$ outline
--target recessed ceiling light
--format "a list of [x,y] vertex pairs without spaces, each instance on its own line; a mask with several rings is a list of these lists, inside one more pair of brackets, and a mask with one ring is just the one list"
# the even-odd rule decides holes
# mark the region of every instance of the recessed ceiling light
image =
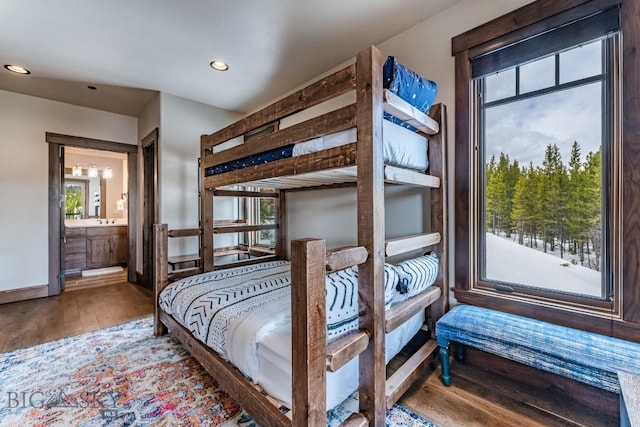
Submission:
[[20,66],[7,64],[8,65],[4,65],[4,68],[12,72],[19,74],[27,75],[32,73],[30,71]]
[[220,71],[225,71],[229,69],[229,68],[228,64],[222,61],[215,60],[211,62],[210,65],[213,69]]

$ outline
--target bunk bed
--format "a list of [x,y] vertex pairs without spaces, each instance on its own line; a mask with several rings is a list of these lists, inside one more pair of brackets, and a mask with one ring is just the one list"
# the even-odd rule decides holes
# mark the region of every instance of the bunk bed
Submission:
[[[167,224],[157,224],[154,231],[155,335],[171,332],[259,425],[325,426],[328,388],[358,388],[360,410],[345,421],[345,425],[385,425],[385,409],[391,406],[438,356],[432,324],[445,313],[448,303],[447,277],[446,112],[442,104],[433,105],[427,114],[389,90],[383,90],[383,56],[373,45],[358,54],[354,63],[210,135],[201,136],[201,230],[168,230]],[[358,244],[327,251],[324,239],[293,239],[288,261],[285,213],[287,195],[291,190],[328,188],[334,186],[355,186],[357,195]],[[268,315],[271,334],[243,319],[243,328],[253,330],[248,346],[235,348],[235,358],[219,342],[230,338],[225,334],[231,327],[229,317],[209,329],[216,329],[219,340],[209,339],[209,332],[200,334],[172,304],[179,293],[200,293],[198,285],[212,281],[233,294],[268,288],[269,297],[259,297],[275,304]],[[430,192],[430,232],[384,240],[384,184],[416,186]],[[388,150],[382,138],[388,127],[382,114],[398,119],[413,131],[428,135],[428,171],[420,167],[385,163]],[[222,233],[250,232],[275,229],[277,236],[274,254],[217,266],[214,237]],[[226,197],[269,197],[275,200],[277,224],[222,223],[214,220],[215,198]],[[169,285],[171,276],[184,277],[184,272],[167,272],[168,236],[201,236],[201,265],[189,273],[200,272]],[[309,150],[243,165],[252,156],[289,148],[295,144],[350,132],[355,128],[358,141],[320,146],[320,151]],[[280,130],[276,124],[283,119],[354,90],[357,102]],[[392,376],[386,378],[387,346],[395,347],[394,353],[422,328],[428,337]],[[339,316],[356,315],[335,332],[335,292],[354,293],[355,308]],[[243,356],[260,341],[261,363],[270,367],[271,380],[258,372],[257,386],[248,376],[254,363]],[[269,361],[276,359],[290,365],[291,385],[276,399],[267,393],[290,372]],[[414,261],[420,271],[427,262],[439,267],[419,279],[419,289],[412,289],[413,276],[400,270],[412,267]],[[433,252],[393,266],[384,262],[386,257],[425,249]],[[219,150],[221,144],[252,132],[259,135],[242,144]],[[350,379],[346,385],[340,382],[349,365]],[[406,335],[390,344],[389,335]],[[341,291],[332,290],[336,284],[344,285]],[[289,347],[283,356],[276,349]],[[287,401],[288,411],[283,410],[282,401]],[[223,167],[234,162],[239,167]],[[265,316],[255,316],[259,324]],[[424,220],[419,211],[416,220]],[[175,304],[193,304],[188,300]]]

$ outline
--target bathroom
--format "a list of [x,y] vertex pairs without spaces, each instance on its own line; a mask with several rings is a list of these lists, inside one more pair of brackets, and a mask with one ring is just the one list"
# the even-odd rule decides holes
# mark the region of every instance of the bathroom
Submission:
[[64,155],[64,198],[65,204],[64,277],[82,276],[83,277],[121,272],[126,265],[128,254],[127,226],[128,198],[127,154],[115,152],[71,147],[66,147]]

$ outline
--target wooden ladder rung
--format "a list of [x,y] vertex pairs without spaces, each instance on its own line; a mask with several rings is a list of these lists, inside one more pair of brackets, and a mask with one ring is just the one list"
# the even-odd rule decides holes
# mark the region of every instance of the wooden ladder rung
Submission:
[[180,263],[184,263],[188,262],[199,261],[201,257],[197,254],[187,254],[189,255],[184,255],[174,256],[168,257],[168,264],[173,265]]
[[178,229],[168,230],[168,237],[176,238],[177,237],[189,237],[198,236],[201,234],[201,230],[197,228],[193,229]]
[[247,225],[240,224],[238,225],[233,225],[213,226],[213,234],[231,233],[246,232],[267,230],[276,229],[278,228],[278,224]]
[[266,198],[278,198],[280,193],[274,192],[267,192],[249,191],[233,190],[213,189],[214,196],[225,197],[243,197]]
[[386,381],[386,401],[387,409],[390,409],[393,405],[411,385],[417,379],[422,375],[424,369],[431,358],[437,351],[438,347],[435,340],[430,339],[419,349],[397,370]]
[[348,333],[341,337],[333,341],[327,345],[327,370],[334,372],[365,350],[369,342],[369,335],[363,331],[354,331]]
[[387,240],[385,244],[385,256],[392,256],[408,252],[414,250],[428,247],[440,243],[441,239],[440,233],[425,233]]
[[357,412],[359,413],[352,413],[344,422],[340,424],[340,427],[363,427],[369,425],[369,421],[364,414]]
[[368,257],[368,252],[365,247],[360,246],[358,247],[351,247],[337,248],[327,252],[326,257],[326,272],[332,272],[364,263]]
[[176,280],[198,274],[202,272],[202,269],[198,267],[190,267],[192,268],[187,268],[175,270],[167,273],[167,275],[170,280]]
[[400,303],[397,303],[387,310],[385,314],[385,332],[388,333],[394,330],[416,314],[438,300],[442,294],[440,288],[436,286],[432,286],[421,293]]
[[384,111],[403,121],[424,133],[428,135],[436,135],[439,131],[439,124],[433,119],[405,101],[397,95],[388,90],[384,90]]
[[214,270],[218,270],[231,268],[244,266],[251,265],[259,263],[264,262],[274,261],[278,259],[278,257],[274,255],[266,256],[257,257],[245,260],[238,261],[221,264],[214,265]]
[[440,177],[438,177],[426,174],[413,170],[398,167],[389,165],[385,165],[384,170],[384,178],[386,183],[404,184],[432,188],[439,188],[441,183]]

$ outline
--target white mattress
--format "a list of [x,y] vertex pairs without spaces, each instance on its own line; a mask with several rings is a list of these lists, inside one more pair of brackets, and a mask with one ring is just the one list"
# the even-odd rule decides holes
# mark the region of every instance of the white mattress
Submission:
[[[402,167],[418,170],[424,172],[428,167],[428,139],[424,136],[387,120],[383,120],[383,155],[385,163]],[[293,149],[292,157],[298,156],[356,142],[357,138],[357,128],[352,128],[296,144]]]
[[[257,344],[257,350],[259,373],[253,379],[264,388],[267,393],[280,401],[287,407],[292,407],[291,386],[291,365],[291,323],[287,322],[260,339]],[[342,402],[358,388],[359,380],[358,358],[356,357],[341,368],[335,372],[327,372],[327,411]],[[422,311],[390,333],[385,335],[385,363],[389,362],[409,341],[420,329],[424,321],[424,311]]]
[[[266,392],[286,405],[291,406],[291,322],[290,263],[286,261],[273,261],[249,266],[211,272],[185,278],[170,285],[161,292],[159,302],[162,309],[171,315],[197,338],[233,364],[245,375],[264,388]],[[327,308],[328,335],[336,337],[357,327],[357,318],[350,320],[353,309],[357,313],[357,278],[346,270],[327,275],[326,288],[327,296],[332,302]],[[356,358],[335,373],[327,372],[327,409],[332,408],[343,401],[358,387],[358,359]],[[420,328],[425,318],[423,311],[386,336],[386,359],[387,363],[411,339]],[[330,326],[341,325],[349,320],[343,331]],[[392,277],[385,273],[385,279]]]

